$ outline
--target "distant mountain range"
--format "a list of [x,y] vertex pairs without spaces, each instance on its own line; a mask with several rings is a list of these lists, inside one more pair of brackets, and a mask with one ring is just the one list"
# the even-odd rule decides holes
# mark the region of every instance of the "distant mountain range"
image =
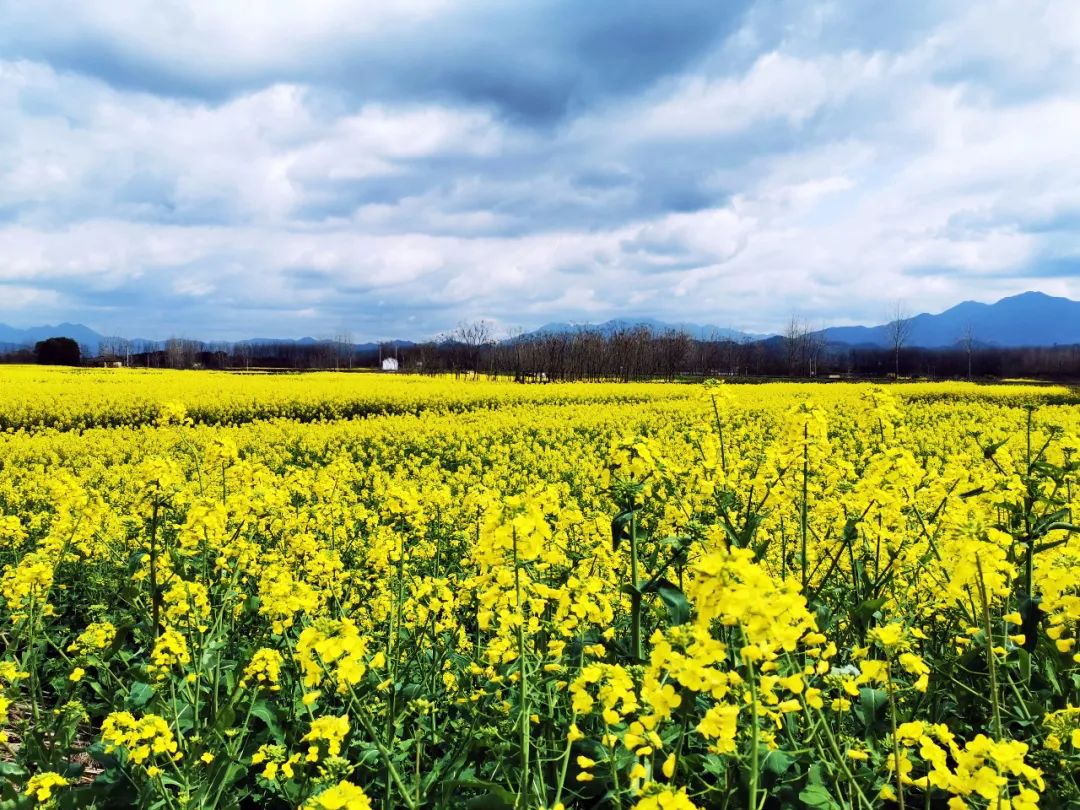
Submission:
[[[1067,345],[1080,344],[1080,302],[1039,292],[1026,292],[991,304],[966,301],[938,314],[921,313],[908,319],[909,333],[904,345],[911,347],[938,348],[954,346],[968,335],[979,345],[1008,347]],[[657,335],[671,330],[682,331],[697,339],[766,340],[777,336],[749,333],[708,325],[688,323],[670,323],[649,318],[612,320],[599,324],[550,323],[522,337],[529,337],[549,333],[564,333],[587,329],[608,335],[623,329],[644,326]],[[889,324],[831,327],[815,332],[829,344],[884,347],[890,345]]]
[[[98,353],[103,343],[117,341],[121,339],[102,334],[84,325],[64,322],[59,324],[39,326],[22,329],[0,324],[0,353],[30,348],[37,342],[52,337],[68,337],[73,339],[92,354]],[[326,342],[312,337],[304,337],[299,339],[253,338],[234,342],[234,345],[243,345],[263,347],[274,346],[311,346]],[[129,341],[133,352],[162,349],[167,342],[136,338]],[[355,351],[361,352],[378,350],[380,344],[374,342],[352,344]],[[381,346],[396,345],[400,348],[415,345],[412,341],[399,340],[383,342]]]
[[[309,336],[297,339],[261,338],[255,338],[236,341],[233,345],[245,345],[261,347],[267,347],[271,346],[282,347],[294,345],[299,346],[315,346],[329,342],[337,342],[323,339],[317,339]],[[389,340],[391,341],[355,343],[351,345],[356,352],[370,352],[378,350],[379,346],[388,347],[408,348],[417,344],[413,341],[405,340]]]
[[767,334],[748,333],[729,328],[683,322],[666,322],[651,318],[624,318],[614,319],[598,324],[585,324],[565,322],[557,322],[549,323],[531,332],[525,333],[521,338],[528,338],[548,334],[561,334],[587,330],[600,333],[608,337],[619,331],[644,326],[652,333],[657,335],[673,331],[684,332],[694,339],[703,340],[761,340],[772,336]]
[[[910,332],[904,345],[915,347],[936,348],[955,346],[968,334],[979,344],[1004,347],[1044,346],[1080,344],[1080,302],[1061,297],[1053,297],[1040,292],[1027,292],[1002,299],[993,304],[965,301],[939,314],[922,313],[909,319]],[[853,345],[890,346],[888,323],[871,327],[859,326],[826,328],[819,333],[830,343]]]
[[[1039,292],[1026,292],[989,305],[967,300],[939,314],[921,313],[909,319],[909,334],[904,345],[911,347],[938,348],[954,346],[968,335],[980,345],[1010,347],[1066,345],[1080,344],[1080,302]],[[680,322],[666,322],[650,318],[619,318],[598,324],[550,323],[524,335],[518,339],[550,334],[571,333],[586,329],[609,336],[620,330],[643,326],[656,335],[678,330],[700,340],[721,339],[751,341],[776,338],[772,335],[748,333],[728,328]],[[63,323],[53,326],[42,326],[20,329],[0,324],[0,352],[31,346],[36,342],[51,337],[71,337],[95,354],[107,337],[80,324]],[[834,345],[867,346],[890,346],[888,323],[874,326],[830,327],[815,333]],[[254,346],[285,345],[311,345],[323,342],[306,336],[300,339],[255,338],[238,342]],[[357,351],[372,351],[378,348],[378,342],[353,344]],[[161,347],[162,341],[132,341],[144,346]],[[415,345],[410,341],[393,341],[400,347]]]
[[4,347],[9,350],[32,346],[37,342],[52,337],[69,337],[96,352],[104,336],[83,325],[64,322],[54,326],[50,325],[32,327],[21,329],[0,324],[0,347]]

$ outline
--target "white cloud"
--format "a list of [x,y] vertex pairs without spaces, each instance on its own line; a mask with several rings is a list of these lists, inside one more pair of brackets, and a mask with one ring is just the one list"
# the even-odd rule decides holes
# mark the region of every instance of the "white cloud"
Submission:
[[635,129],[651,136],[674,139],[708,137],[747,130],[771,122],[782,122],[797,128],[825,105],[840,102],[859,87],[863,87],[879,78],[884,68],[881,56],[855,53],[816,59],[802,59],[774,51],[762,55],[744,75],[732,78],[694,76],[683,79],[661,100],[643,110],[631,119]]
[[268,0],[255,6],[234,0],[132,0],[120,4],[71,0],[8,0],[3,11],[9,28],[22,39],[56,52],[89,41],[109,46],[121,53],[173,64],[177,69],[242,77],[289,68],[295,69],[360,40],[376,39],[397,27],[427,23],[451,5],[445,0],[396,0],[392,3],[356,3],[349,0],[307,0],[301,4],[284,0]]
[[889,301],[903,296],[913,309],[940,310],[966,297],[987,299],[1033,287],[1080,297],[1076,278],[1032,279],[1042,262],[1080,253],[1080,162],[1074,146],[1080,137],[1080,11],[1074,3],[999,0],[978,9],[959,7],[914,42],[826,39],[848,9],[843,2],[804,11],[811,23],[765,31],[766,15],[750,16],[745,28],[676,75],[575,110],[560,124],[508,124],[488,104],[455,104],[428,94],[370,98],[305,74],[304,62],[381,39],[389,49],[402,26],[437,24],[447,9],[435,1],[351,13],[352,3],[271,4],[253,21],[229,4],[138,4],[127,11],[48,2],[13,6],[10,19],[29,23],[43,43],[79,42],[87,29],[119,50],[139,50],[193,72],[207,53],[222,53],[216,72],[251,78],[252,86],[216,97],[134,91],[39,60],[0,64],[0,320],[116,318],[184,321],[161,329],[223,327],[233,338],[287,327],[293,334],[359,316],[406,323],[416,337],[476,315],[529,326],[555,319],[645,314],[767,331],[793,311],[829,321],[879,320]]
[[[0,157],[0,204],[16,208],[33,219],[36,205],[46,217],[74,206],[77,214],[97,216],[119,207],[138,217],[155,205],[166,206],[172,216],[256,222],[286,221],[319,195],[309,185],[395,174],[399,162],[434,156],[489,155],[497,151],[505,138],[496,123],[483,113],[429,105],[367,106],[338,118],[320,115],[314,90],[296,85],[277,85],[219,104],[158,98],[140,93],[126,93],[37,64],[0,62],[0,79],[15,89],[0,96],[0,117],[19,123],[9,131],[4,157]],[[66,108],[73,96],[83,99],[75,122]],[[27,110],[26,98],[36,100]]]

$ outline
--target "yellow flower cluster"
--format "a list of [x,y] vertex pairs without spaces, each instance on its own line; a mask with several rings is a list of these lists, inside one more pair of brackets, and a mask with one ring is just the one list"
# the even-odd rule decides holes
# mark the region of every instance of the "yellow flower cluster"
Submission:
[[44,803],[50,800],[55,789],[65,787],[70,784],[68,779],[55,772],[42,772],[31,777],[27,783],[25,793],[33,797],[39,803]]
[[148,713],[137,719],[130,712],[114,712],[106,717],[102,723],[101,738],[110,753],[120,747],[127,748],[128,754],[133,762],[141,765],[152,757],[161,756],[175,761],[181,759],[182,754],[179,750],[177,741],[166,720],[158,715]]
[[[951,806],[967,806],[966,802],[979,797],[996,807],[999,801],[1019,810],[1034,810],[1038,806],[1039,792],[1045,787],[1042,772],[1026,763],[1028,745],[1014,740],[996,741],[980,733],[964,744],[959,744],[946,725],[931,725],[917,720],[901,724],[895,735],[900,747],[899,772],[904,784],[922,788],[932,786],[952,794]],[[925,761],[927,774],[917,778],[911,776],[917,764],[913,759]]]
[[357,684],[367,671],[368,666],[365,658],[370,641],[369,637],[362,635],[356,624],[351,619],[331,620],[327,619],[318,621],[304,629],[296,643],[296,658],[303,674],[305,686],[315,688],[321,685],[328,676],[336,684],[339,690],[344,691],[350,686]]
[[301,753],[288,754],[284,746],[272,744],[265,744],[252,754],[250,761],[252,765],[266,764],[259,775],[270,782],[277,779],[279,774],[286,779],[293,779],[295,775],[295,766],[300,762]]
[[256,651],[244,672],[240,685],[246,687],[253,682],[260,687],[275,691],[280,689],[279,682],[283,658],[282,654],[278,650],[267,648],[262,648]]
[[300,739],[310,743],[306,758],[307,762],[316,762],[319,757],[321,742],[325,747],[325,754],[332,757],[337,756],[341,753],[342,742],[349,732],[349,718],[345,715],[339,716],[326,716],[317,718],[312,721],[310,731]]
[[369,799],[362,789],[348,781],[344,780],[321,792],[310,800],[305,807],[309,810],[371,810],[371,804]]
[[110,621],[91,622],[68,647],[66,651],[84,656],[100,652],[112,644],[116,635],[116,628]]
[[157,680],[164,680],[172,669],[182,667],[192,661],[186,637],[175,629],[166,629],[158,638],[154,644],[150,657],[150,662],[147,668],[150,674]]
[[[431,807],[483,804],[685,810],[697,806],[928,806],[1036,808],[1080,802],[1070,771],[1080,760],[1080,517],[1080,406],[1067,388],[957,384],[867,385],[516,384],[363,374],[261,375],[12,368],[0,376],[0,619],[7,643],[0,667],[0,715],[16,740],[15,759],[46,751],[49,762],[21,761],[15,789],[44,803],[61,787],[110,807],[109,785],[127,785],[146,805],[241,804],[314,808]],[[124,750],[92,786],[55,763]]]

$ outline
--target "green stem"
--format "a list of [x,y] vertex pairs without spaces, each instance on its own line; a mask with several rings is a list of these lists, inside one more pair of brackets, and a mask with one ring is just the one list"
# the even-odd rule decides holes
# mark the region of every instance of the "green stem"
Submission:
[[156,538],[158,519],[159,501],[155,498],[153,503],[149,549],[150,563],[150,590],[152,617],[152,630],[153,640],[157,640],[159,629],[160,597],[158,592],[157,575],[157,559]]
[[890,721],[893,741],[894,767],[897,791],[897,799],[900,810],[904,810],[905,803],[900,762],[900,747],[897,735],[896,706],[893,684],[891,674],[892,662],[889,658],[886,669],[888,694],[890,710]]
[[976,557],[976,563],[979,587],[982,604],[982,614],[984,629],[986,636],[987,662],[990,681],[991,701],[996,739],[1000,741],[1004,739],[1001,715],[1000,711],[994,645],[987,594],[980,560]]
[[[566,747],[561,762],[559,778],[553,803],[553,806],[557,806],[561,802],[561,797],[564,787],[568,766],[573,744],[570,740],[568,733]],[[576,714],[572,714],[570,723],[572,727],[576,722]]]
[[873,805],[861,789],[858,782],[848,767],[846,757],[840,749],[835,735],[830,727],[823,711],[819,709],[815,709],[821,721],[820,726],[824,732],[830,747],[838,763],[860,800],[862,805],[871,809]]
[[611,796],[617,810],[622,810],[621,791],[618,775],[618,767],[616,759],[616,746],[613,745],[607,749],[607,758],[612,779],[613,789]]
[[359,705],[359,701],[354,700],[356,695],[352,695],[357,711],[357,717],[365,731],[369,735],[384,761],[391,780],[398,789],[406,805],[410,808],[416,808],[417,804],[413,797],[412,792],[405,783],[393,761],[391,751],[383,744],[375,730]]
[[808,565],[807,550],[808,526],[808,472],[809,468],[808,435],[808,425],[804,424],[803,437],[803,460],[802,493],[800,512],[801,551],[801,582],[803,594],[807,591],[808,582],[807,571]]
[[751,754],[749,784],[748,810],[756,810],[757,802],[759,771],[759,746],[758,699],[756,681],[756,673],[752,663],[748,663],[749,671],[749,683],[751,695]]
[[711,397],[718,433],[721,457],[722,470],[726,476],[727,470],[726,456],[722,422],[719,413],[715,395]]
[[[641,603],[642,599],[640,590],[639,579],[638,542],[636,519],[636,513],[631,511],[630,539],[631,567],[631,649],[635,663],[642,661],[641,627]],[[631,503],[631,510],[635,504]]]
[[513,544],[515,591],[518,622],[517,631],[519,675],[520,731],[520,739],[522,770],[518,799],[520,808],[528,808],[528,793],[531,785],[530,774],[530,721],[524,626],[524,617],[522,613],[522,597],[516,528],[512,534]]

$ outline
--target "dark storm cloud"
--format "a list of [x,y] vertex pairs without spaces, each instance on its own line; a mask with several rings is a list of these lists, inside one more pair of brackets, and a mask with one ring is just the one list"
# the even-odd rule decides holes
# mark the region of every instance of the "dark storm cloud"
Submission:
[[[10,58],[34,59],[102,80],[116,88],[162,96],[195,97],[217,102],[276,82],[294,82],[333,87],[360,101],[422,100],[486,105],[517,122],[545,124],[579,112],[608,97],[633,93],[699,59],[736,27],[748,3],[743,0],[719,3],[714,0],[644,0],[637,2],[556,0],[527,4],[477,3],[434,18],[395,22],[362,36],[336,37],[330,30],[318,50],[289,53],[289,41],[282,42],[284,53],[268,53],[250,60],[238,60],[229,53],[194,48],[190,58],[179,58],[176,51],[127,32],[120,34],[95,24],[77,28],[49,23],[27,3],[17,3],[7,25],[0,26],[0,50]],[[193,23],[178,12],[175,26],[182,36]]]

